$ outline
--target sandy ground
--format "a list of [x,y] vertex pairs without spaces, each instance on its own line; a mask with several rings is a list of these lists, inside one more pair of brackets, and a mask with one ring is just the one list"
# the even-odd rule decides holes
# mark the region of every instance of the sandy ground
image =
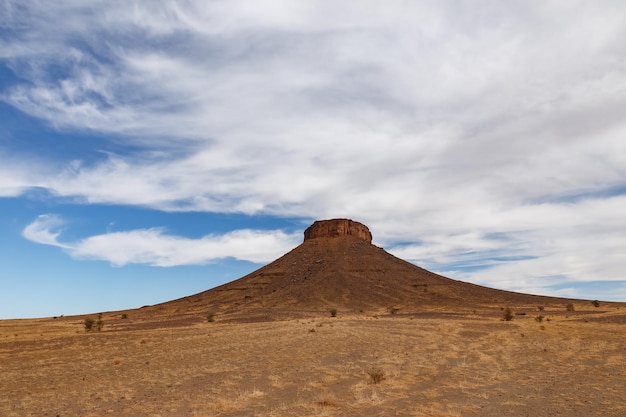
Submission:
[[[547,311],[515,317],[512,321],[503,321],[497,316],[468,315],[464,317],[383,315],[377,318],[366,314],[310,317],[306,319],[251,323],[203,322],[167,327],[133,326],[134,316],[122,321],[109,314],[104,316],[105,326],[101,332],[85,332],[81,318],[0,321],[0,416],[8,416],[220,416],[621,416],[626,416],[626,307],[591,309],[588,314],[568,315]],[[541,323],[534,319],[540,314],[546,317]]]

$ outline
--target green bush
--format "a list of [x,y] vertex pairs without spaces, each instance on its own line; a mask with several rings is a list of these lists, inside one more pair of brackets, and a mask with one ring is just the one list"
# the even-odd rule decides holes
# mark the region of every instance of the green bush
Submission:
[[590,303],[595,307],[599,307],[600,305],[599,301],[597,300],[595,300]]
[[541,322],[543,321],[544,317],[543,315],[538,315],[540,316],[535,317],[535,321],[542,323]]
[[570,303],[566,305],[566,309],[568,312],[572,312],[575,311],[575,308],[573,304],[571,303]]
[[206,319],[207,317],[207,322],[214,322],[215,320],[215,316],[214,318],[215,314],[213,313],[209,313],[208,315],[207,313]]

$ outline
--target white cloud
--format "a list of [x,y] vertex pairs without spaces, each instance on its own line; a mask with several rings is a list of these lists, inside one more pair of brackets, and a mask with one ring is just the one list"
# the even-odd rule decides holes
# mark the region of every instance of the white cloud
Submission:
[[[589,199],[576,203],[548,203],[524,207],[483,217],[473,217],[474,223],[458,224],[455,228],[466,233],[423,234],[424,240],[418,245],[413,244],[389,247],[389,252],[447,276],[492,287],[539,294],[573,295],[554,289],[568,283],[572,285],[596,281],[625,281],[623,251],[626,246],[626,227],[623,219],[626,208],[626,196],[618,196],[610,198]],[[584,292],[577,292],[576,297],[588,298]],[[624,293],[610,297],[617,300]]]
[[41,215],[23,230],[24,237],[37,243],[55,246],[65,249],[73,258],[80,259],[105,260],[116,266],[131,264],[144,264],[162,267],[205,264],[229,257],[256,263],[266,263],[285,253],[296,245],[301,237],[274,230],[265,231],[257,230],[237,230],[221,235],[210,234],[198,239],[193,239],[166,234],[162,229],[145,229],[106,233],[89,237],[75,242],[62,242],[58,239],[61,234],[60,228],[64,223],[60,217],[52,215]]
[[24,194],[34,187],[41,187],[47,175],[55,175],[51,169],[47,167],[40,158],[34,157],[24,157],[16,158],[4,151],[0,145],[0,198],[5,197],[16,197]]
[[[0,25],[7,31],[0,45],[0,58],[25,81],[5,87],[0,97],[7,103],[62,129],[90,130],[136,148],[132,155],[121,151],[96,164],[73,164],[67,169],[27,175],[12,167],[0,177],[0,195],[14,196],[31,186],[45,187],[59,197],[78,197],[89,203],[140,205],[168,211],[187,210],[321,218],[346,216],[370,225],[376,239],[406,257],[443,269],[465,262],[491,262],[489,268],[462,277],[509,288],[538,288],[526,278],[564,275],[566,280],[620,279],[618,254],[626,252],[626,242],[615,231],[625,224],[626,136],[626,9],[617,2],[482,2],[465,5],[446,0],[428,5],[417,2],[332,2],[170,1],[96,2],[30,3],[18,7],[7,1]],[[206,241],[171,237],[159,229],[129,232],[138,249],[110,253],[112,262],[125,263],[124,253],[153,264],[166,263],[175,243],[187,249],[175,259],[185,263],[201,257],[191,247],[205,248]],[[108,234],[84,240],[73,255],[89,258],[118,235]],[[585,262],[567,264],[567,255]],[[519,260],[489,261],[502,256]],[[419,241],[423,245],[397,245]]]
[[[10,57],[19,73],[32,81],[6,89],[4,99],[25,111],[61,126],[128,134],[124,139],[158,150],[176,148],[178,156],[167,160],[119,155],[98,166],[52,177],[45,185],[60,194],[85,196],[88,201],[146,205],[166,209],[230,210],[252,212],[282,209],[304,211],[324,189],[330,197],[347,188],[357,190],[350,198],[386,190],[393,184],[391,200],[402,199],[405,185],[431,193],[439,188],[456,189],[470,183],[490,197],[524,199],[618,184],[625,179],[622,138],[626,129],[618,109],[626,107],[626,78],[620,64],[624,48],[621,10],[595,6],[581,14],[559,9],[561,18],[547,23],[556,6],[492,5],[458,11],[445,1],[438,7],[415,6],[400,2],[364,10],[361,4],[319,3],[316,7],[271,2],[260,7],[240,2],[215,4],[162,2],[157,8],[139,1],[126,6],[95,3],[90,8],[69,1],[62,6],[41,7],[20,17],[37,16],[30,37],[13,39],[12,44],[43,42],[46,51],[30,46]],[[90,48],[71,47],[70,60],[62,52],[80,34]],[[81,16],[66,26],[51,25],[60,14]],[[60,78],[50,78],[45,63],[63,67]],[[138,33],[130,43],[127,32]],[[328,196],[322,206],[334,203]],[[201,185],[191,185],[193,176]]]
[[40,244],[56,246],[64,248],[68,248],[68,246],[61,243],[57,240],[61,232],[60,230],[59,230],[64,223],[60,217],[53,215],[47,214],[45,215],[40,215],[35,221],[24,228],[22,235],[27,239]]

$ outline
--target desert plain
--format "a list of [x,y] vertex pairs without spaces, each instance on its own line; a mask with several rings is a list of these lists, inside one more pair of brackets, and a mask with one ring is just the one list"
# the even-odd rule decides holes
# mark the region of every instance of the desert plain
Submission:
[[339,416],[626,416],[626,308],[621,304],[603,303],[598,307],[581,300],[572,312],[557,306],[517,315],[510,321],[503,320],[500,308],[460,314],[437,313],[407,315],[385,311],[362,313],[344,312],[276,321],[223,321],[218,314],[210,323],[206,320],[161,324],[115,313],[104,313],[102,331],[85,331],[82,317],[67,317],[0,321],[0,415],[9,417],[38,416]]

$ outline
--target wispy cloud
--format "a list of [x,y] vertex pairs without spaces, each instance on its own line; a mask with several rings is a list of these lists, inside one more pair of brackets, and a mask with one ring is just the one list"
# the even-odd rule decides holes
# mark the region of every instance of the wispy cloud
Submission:
[[38,217],[35,221],[24,228],[22,235],[27,239],[40,244],[56,246],[64,248],[68,248],[68,246],[63,244],[58,241],[58,238],[61,232],[60,229],[64,222],[60,217],[54,215],[46,214]]
[[[0,193],[13,196],[32,186],[44,187],[58,197],[77,197],[87,203],[137,205],[170,211],[207,211],[319,218],[345,216],[364,221],[373,229],[374,237],[404,256],[442,269],[466,261],[488,263],[480,273],[463,272],[463,278],[523,289],[529,276],[562,275],[569,279],[619,279],[618,259],[605,254],[626,252],[624,226],[626,171],[626,123],[622,114],[626,104],[626,10],[620,3],[486,2],[465,5],[447,0],[430,4],[390,1],[381,6],[376,2],[225,2],[105,2],[21,3],[4,1],[0,60],[22,78],[1,91],[1,100],[60,129],[103,134],[135,151],[113,153],[95,163],[71,161],[65,170],[52,163],[43,174],[26,176],[12,169],[0,181]],[[174,238],[157,229],[133,232],[139,258],[158,265],[159,251],[151,246],[151,239],[168,248]],[[115,234],[82,241],[86,253],[71,252],[86,258]],[[583,259],[586,266],[568,266],[567,255]],[[202,247],[205,241],[177,239],[181,245]],[[606,265],[599,268],[593,257],[601,254]]]
[[60,247],[65,250],[74,258],[107,261],[116,266],[131,264],[144,264],[162,267],[186,265],[200,265],[226,258],[231,258],[258,263],[267,263],[295,246],[301,237],[274,230],[267,231],[255,230],[237,230],[221,235],[208,235],[198,239],[193,239],[171,235],[160,229],[145,229],[106,233],[89,237],[75,242],[61,242],[60,237],[64,221],[58,216],[48,214],[40,216],[23,230],[23,236],[33,242]]
[[5,197],[16,197],[24,194],[34,187],[42,187],[45,181],[46,175],[56,175],[55,171],[39,158],[35,157],[15,157],[3,151],[0,141],[0,198]]
[[[124,140],[147,146],[145,155],[116,155],[98,165],[52,177],[46,185],[61,195],[81,195],[89,201],[150,205],[156,208],[272,212],[278,207],[300,212],[326,194],[321,205],[332,204],[338,190],[355,189],[348,197],[353,200],[391,188],[399,197],[407,186],[421,193],[472,187],[491,199],[505,198],[515,202],[624,184],[626,162],[621,139],[626,131],[619,109],[626,107],[626,78],[619,64],[624,51],[622,10],[590,5],[587,14],[569,12],[546,24],[555,6],[531,7],[523,4],[455,10],[444,2],[436,8],[392,3],[383,10],[363,11],[361,5],[296,7],[277,2],[252,13],[240,4],[203,6],[199,3],[165,2],[156,7],[135,1],[132,7],[97,3],[90,7],[68,2],[41,8],[15,7],[16,23],[7,20],[6,26],[33,25],[27,38],[16,28],[5,42],[13,46],[4,60],[30,82],[10,86],[3,92],[4,101],[59,126],[125,134]],[[176,146],[175,158],[154,157],[154,152]],[[52,25],[60,15],[77,16],[66,26]],[[133,195],[110,185],[130,182],[135,184]],[[190,186],[190,177],[199,178],[202,186]]]
[[[493,287],[539,294],[549,294],[587,298],[585,291],[556,289],[569,282],[574,288],[577,284],[598,281],[625,281],[623,258],[621,248],[626,247],[624,214],[626,207],[626,196],[620,195],[615,197],[580,201],[576,204],[556,203],[523,206],[500,213],[484,213],[483,217],[473,216],[453,228],[466,233],[454,233],[451,227],[450,233],[423,233],[425,240],[419,244],[391,245],[389,251],[396,255],[448,276]],[[623,299],[626,293],[622,291],[611,295],[610,299]]]

